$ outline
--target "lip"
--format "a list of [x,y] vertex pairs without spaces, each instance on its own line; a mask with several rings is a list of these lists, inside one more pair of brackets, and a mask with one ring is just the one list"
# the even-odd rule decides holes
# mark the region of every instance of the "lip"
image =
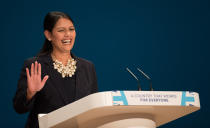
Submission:
[[60,41],[64,44],[71,44],[72,40],[73,39],[64,39]]

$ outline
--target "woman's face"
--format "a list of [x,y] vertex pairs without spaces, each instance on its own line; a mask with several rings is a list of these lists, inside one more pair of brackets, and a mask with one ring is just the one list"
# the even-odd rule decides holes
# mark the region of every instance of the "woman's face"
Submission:
[[75,40],[76,34],[74,26],[72,22],[68,19],[64,18],[60,18],[55,25],[52,31],[53,32],[46,32],[48,33],[48,37],[46,37],[50,40],[51,40],[53,48],[53,52],[55,50],[59,52],[68,52],[68,54],[73,47]]

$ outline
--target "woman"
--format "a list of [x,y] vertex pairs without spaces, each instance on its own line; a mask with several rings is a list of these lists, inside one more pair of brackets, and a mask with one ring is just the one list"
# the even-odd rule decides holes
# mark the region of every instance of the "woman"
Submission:
[[92,93],[97,92],[97,83],[96,74],[94,66],[91,62],[81,58],[79,58],[72,54],[71,50],[73,47],[75,40],[76,34],[73,22],[71,18],[67,14],[60,12],[51,12],[46,15],[44,22],[44,34],[46,38],[43,47],[37,56],[26,60],[22,69],[18,83],[18,87],[15,96],[13,100],[13,104],[16,112],[21,113],[25,113],[29,111],[30,113],[28,117],[27,122],[25,127],[30,128],[38,128],[38,113],[48,113],[75,101]]

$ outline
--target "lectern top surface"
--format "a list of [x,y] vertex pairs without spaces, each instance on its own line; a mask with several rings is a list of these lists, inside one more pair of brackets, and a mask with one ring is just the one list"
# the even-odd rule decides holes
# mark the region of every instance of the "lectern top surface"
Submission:
[[95,128],[105,123],[122,119],[127,118],[140,118],[144,117],[155,121],[157,126],[159,126],[169,122],[200,109],[200,104],[199,97],[198,93],[194,92],[182,91],[109,91],[107,92],[101,92],[90,95],[72,103],[52,112],[45,115],[39,117],[39,122],[40,128],[53,127],[57,128],[66,126],[76,128]]

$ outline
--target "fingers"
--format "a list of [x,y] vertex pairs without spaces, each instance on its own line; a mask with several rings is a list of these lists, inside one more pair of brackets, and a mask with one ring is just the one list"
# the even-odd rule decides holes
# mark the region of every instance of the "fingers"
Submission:
[[36,61],[34,62],[36,63],[32,63],[31,66],[31,76],[38,75],[42,76],[41,75],[41,64]]
[[34,71],[35,69],[34,74],[37,75],[37,71],[38,65],[37,61],[35,61],[35,64]]
[[38,75],[42,76],[41,75],[41,65],[42,64],[38,63]]
[[30,77],[29,70],[30,69],[26,68],[26,71],[27,79],[31,78]]
[[34,74],[34,64],[32,62],[31,67],[31,76],[35,75]]
[[46,75],[41,82],[41,85],[44,86],[46,82],[49,77],[50,76]]

